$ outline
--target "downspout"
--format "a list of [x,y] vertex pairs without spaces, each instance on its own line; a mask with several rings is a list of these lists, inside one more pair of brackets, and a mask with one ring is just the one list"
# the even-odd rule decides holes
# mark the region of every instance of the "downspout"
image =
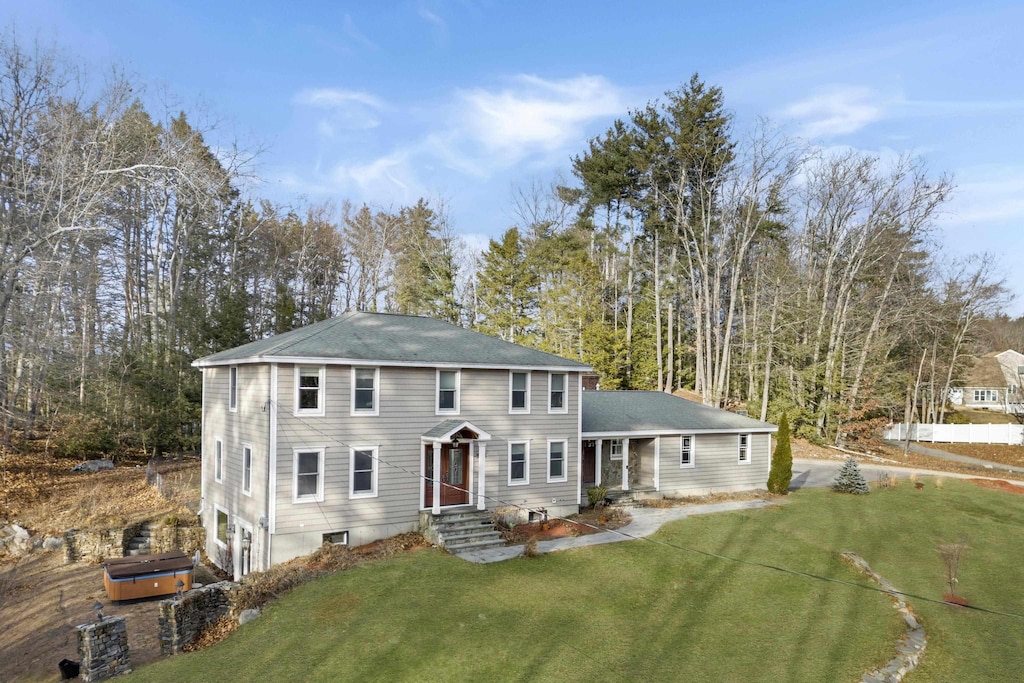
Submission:
[[582,507],[582,449],[583,445],[582,430],[583,388],[582,371],[578,375],[577,426],[577,505]]
[[265,527],[266,539],[266,560],[265,569],[269,569],[272,563],[272,541],[276,526],[276,488],[277,478],[276,473],[277,449],[278,411],[277,399],[278,393],[278,363],[270,363],[270,382],[268,404],[269,404],[268,413],[269,422],[268,429],[268,457],[266,513],[266,523]]
[[205,528],[205,523],[203,517],[206,501],[206,493],[207,483],[206,479],[208,468],[206,454],[206,420],[202,418],[208,405],[206,392],[207,386],[207,374],[205,368],[200,368],[202,380],[201,397],[202,408],[201,411],[201,429],[200,448],[201,470],[201,494],[199,508],[196,513],[200,523]]

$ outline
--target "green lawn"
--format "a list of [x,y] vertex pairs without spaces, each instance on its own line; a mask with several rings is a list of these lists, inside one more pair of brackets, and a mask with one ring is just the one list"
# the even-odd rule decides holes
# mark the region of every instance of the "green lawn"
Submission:
[[[433,550],[338,574],[298,589],[222,643],[203,652],[173,657],[137,671],[131,681],[229,680],[458,680],[579,681],[679,680],[694,681],[853,681],[863,672],[889,661],[902,624],[886,595],[695,554],[640,541],[578,550],[486,566],[475,566]],[[939,489],[926,480],[926,489],[917,492],[908,485],[860,498],[820,490],[798,491],[784,507],[692,518],[663,528],[656,540],[865,584],[869,581],[837,558],[838,551],[853,550],[903,590],[939,599],[944,591],[943,571],[935,546],[967,533],[971,546],[962,565],[961,593],[976,605],[1024,614],[1024,569],[1019,545],[1024,537],[1024,496],[988,491],[954,480]],[[926,626],[929,642],[923,663],[909,681],[1017,681],[1024,670],[1024,621],[909,599]]]

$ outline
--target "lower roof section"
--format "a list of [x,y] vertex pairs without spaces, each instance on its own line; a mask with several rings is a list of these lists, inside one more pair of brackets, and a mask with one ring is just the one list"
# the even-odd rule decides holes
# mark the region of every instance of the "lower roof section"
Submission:
[[584,437],[600,435],[705,432],[770,432],[778,430],[775,425],[738,414],[708,406],[662,392],[652,391],[584,391],[582,405],[582,432]]

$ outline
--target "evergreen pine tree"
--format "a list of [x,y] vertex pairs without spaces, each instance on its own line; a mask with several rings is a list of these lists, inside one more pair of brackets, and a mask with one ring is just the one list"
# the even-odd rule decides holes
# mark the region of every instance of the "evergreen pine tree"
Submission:
[[848,458],[840,470],[832,485],[834,491],[843,493],[860,494],[869,494],[870,490],[868,485],[856,462],[853,458]]
[[778,429],[776,446],[773,454],[771,468],[767,484],[767,488],[771,493],[785,495],[792,479],[792,453],[790,441],[788,419],[784,413]]

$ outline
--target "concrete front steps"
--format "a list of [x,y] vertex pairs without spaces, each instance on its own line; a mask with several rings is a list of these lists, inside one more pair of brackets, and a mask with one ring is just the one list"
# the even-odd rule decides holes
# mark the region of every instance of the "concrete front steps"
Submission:
[[454,554],[466,551],[481,550],[505,546],[504,541],[494,525],[490,512],[475,510],[459,510],[436,515],[425,513],[420,523],[427,538]]
[[126,556],[135,556],[152,554],[152,548],[151,539],[153,535],[150,522],[144,522],[138,533],[128,544],[126,551]]

